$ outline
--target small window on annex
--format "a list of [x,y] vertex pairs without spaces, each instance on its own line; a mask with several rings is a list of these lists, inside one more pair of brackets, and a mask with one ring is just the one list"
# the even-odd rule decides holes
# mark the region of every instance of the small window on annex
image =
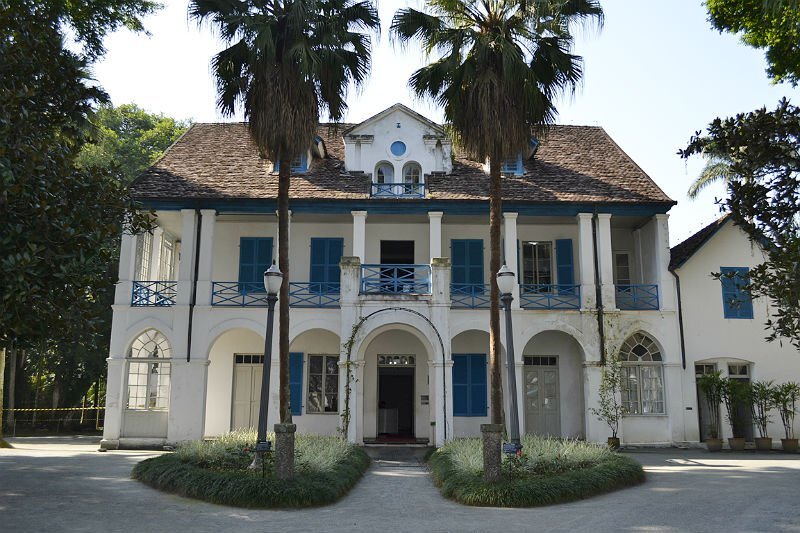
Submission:
[[127,409],[140,410],[167,410],[169,406],[171,363],[171,348],[165,336],[153,328],[141,333],[133,342],[128,355]]
[[376,166],[375,175],[376,183],[383,184],[392,183],[394,178],[394,170],[393,166],[389,163],[385,162],[381,162]]
[[409,163],[404,166],[403,171],[403,177],[404,183],[409,184],[416,184],[420,183],[421,179],[421,167],[416,163]]
[[635,333],[622,344],[619,354],[622,365],[622,401],[627,413],[636,415],[665,414],[665,404],[663,374],[663,359],[660,350],[654,340],[642,333]]
[[308,386],[306,413],[338,413],[338,390],[339,378],[338,355],[309,355]]

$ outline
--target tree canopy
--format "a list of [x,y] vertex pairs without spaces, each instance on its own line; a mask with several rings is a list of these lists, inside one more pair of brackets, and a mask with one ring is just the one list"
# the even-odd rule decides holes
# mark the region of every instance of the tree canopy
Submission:
[[680,156],[687,158],[696,154],[721,156],[725,158],[732,174],[743,178],[728,181],[728,196],[723,207],[731,212],[734,220],[767,255],[768,261],[750,271],[750,291],[753,296],[765,296],[774,303],[766,325],[770,331],[767,340],[785,338],[800,349],[800,109],[783,99],[775,110],[769,111],[765,108],[724,119],[717,118],[708,126],[705,134],[697,132]]

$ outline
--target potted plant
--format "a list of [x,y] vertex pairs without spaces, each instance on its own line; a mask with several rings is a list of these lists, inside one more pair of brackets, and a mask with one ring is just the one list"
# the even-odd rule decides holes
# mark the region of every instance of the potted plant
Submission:
[[710,437],[705,439],[705,443],[709,452],[720,451],[722,447],[722,441],[719,436],[720,420],[720,405],[722,402],[722,394],[724,385],[724,381],[720,376],[720,371],[708,373],[697,378],[697,384],[703,394],[708,405],[708,415],[709,413],[708,428]]
[[599,390],[599,401],[598,408],[590,408],[590,412],[596,416],[598,420],[606,423],[610,428],[612,436],[608,438],[608,445],[613,449],[618,449],[620,445],[620,439],[618,438],[619,424],[626,410],[621,401],[622,369],[621,361],[615,356],[607,359],[602,371],[601,382]]
[[786,382],[776,387],[775,394],[776,405],[779,412],[784,429],[786,438],[781,439],[782,449],[786,452],[790,452],[794,453],[798,451],[798,439],[794,437],[793,428],[793,424],[796,413],[796,404],[800,398],[800,385],[796,382]]
[[757,426],[760,437],[755,439],[756,449],[762,451],[768,451],[772,449],[772,438],[768,436],[768,425],[771,419],[769,415],[771,410],[775,407],[775,389],[773,381],[762,381],[752,382],[751,389],[750,401],[753,422]]
[[728,438],[729,448],[734,451],[742,451],[745,447],[745,438],[739,432],[741,428],[739,410],[741,404],[749,405],[749,384],[736,380],[725,378],[720,381],[722,381],[722,400],[725,405],[727,418],[732,430],[733,437]]

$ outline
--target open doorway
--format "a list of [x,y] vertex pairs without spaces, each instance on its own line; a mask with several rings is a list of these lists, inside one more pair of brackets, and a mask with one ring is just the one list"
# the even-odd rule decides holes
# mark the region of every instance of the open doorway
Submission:
[[414,355],[379,355],[378,374],[378,440],[386,442],[415,442],[414,421],[414,403],[415,359]]
[[381,264],[402,265],[409,265],[414,264],[415,260],[414,249],[414,241],[380,240],[380,260]]

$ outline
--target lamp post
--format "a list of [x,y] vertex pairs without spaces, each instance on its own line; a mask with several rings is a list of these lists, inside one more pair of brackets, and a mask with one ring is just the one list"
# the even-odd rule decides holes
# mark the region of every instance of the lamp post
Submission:
[[256,452],[253,462],[250,466],[251,469],[260,468],[263,463],[263,454],[271,449],[271,443],[266,440],[269,397],[270,374],[271,370],[274,311],[277,296],[283,281],[283,275],[274,263],[264,273],[264,285],[267,295],[267,318],[264,355],[262,363],[262,378],[259,413]]
[[504,264],[497,274],[497,284],[505,310],[506,332],[506,355],[508,371],[509,392],[511,405],[510,424],[510,437],[513,450],[503,450],[509,453],[519,453],[522,448],[520,438],[516,378],[515,358],[513,340],[511,305],[513,298],[512,293],[515,282],[515,274]]

